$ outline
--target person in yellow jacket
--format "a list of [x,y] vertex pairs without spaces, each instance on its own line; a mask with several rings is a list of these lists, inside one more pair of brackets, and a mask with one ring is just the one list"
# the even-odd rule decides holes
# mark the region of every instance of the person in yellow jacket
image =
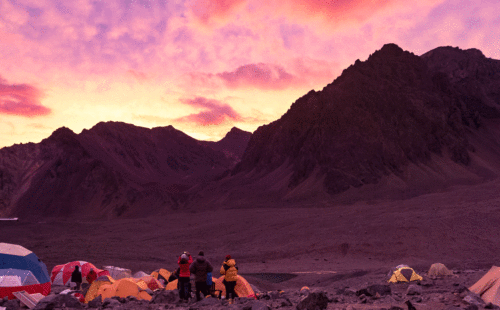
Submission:
[[238,268],[234,259],[232,259],[230,255],[227,255],[221,267],[220,272],[221,275],[224,275],[224,279],[223,282],[225,286],[226,292],[226,298],[231,305],[233,303],[233,299],[235,296],[235,289],[237,278]]

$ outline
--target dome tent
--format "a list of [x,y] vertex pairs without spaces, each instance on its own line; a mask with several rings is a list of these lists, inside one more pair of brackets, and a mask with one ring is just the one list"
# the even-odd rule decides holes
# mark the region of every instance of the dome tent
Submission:
[[30,294],[39,293],[46,295],[50,294],[51,287],[50,278],[46,266],[34,253],[19,245],[4,243],[0,243],[0,299],[6,296],[10,299],[17,298],[11,293],[19,291],[25,291]]
[[92,264],[85,261],[74,261],[64,264],[55,266],[52,270],[51,275],[51,280],[52,284],[57,285],[63,285],[70,286],[71,275],[75,269],[75,266],[79,266],[79,268],[82,274],[82,278],[84,283],[86,283],[86,277],[92,268],[96,272],[98,277],[105,275],[109,275],[109,271],[98,269]]

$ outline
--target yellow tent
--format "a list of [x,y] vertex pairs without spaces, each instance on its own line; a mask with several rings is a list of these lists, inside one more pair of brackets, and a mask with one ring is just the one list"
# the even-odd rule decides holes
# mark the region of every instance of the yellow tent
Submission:
[[[238,274],[235,289],[235,293],[240,297],[251,297],[255,298],[255,294],[249,283],[244,278],[239,275]],[[224,276],[223,276],[218,279],[213,278],[213,282],[215,283],[215,289],[218,290],[222,291],[221,296],[225,296],[226,292],[224,284],[223,285]]]
[[479,295],[487,303],[491,302],[493,304],[500,306],[500,267],[493,266],[482,278],[469,288],[470,291]]
[[397,267],[396,266],[396,270],[394,270],[391,277],[388,282],[394,283],[399,282],[421,281],[423,278],[419,275],[411,268],[405,265],[401,265]]
[[87,303],[95,298],[99,295],[98,292],[101,285],[106,284],[112,284],[112,282],[110,281],[102,281],[96,280],[94,281],[93,281],[88,290],[85,297],[85,303]]
[[428,272],[428,276],[431,277],[442,277],[446,276],[453,275],[453,272],[448,269],[444,264],[439,263],[436,263],[432,264]]
[[158,280],[163,279],[165,283],[167,283],[169,278],[170,278],[171,274],[168,270],[161,268],[160,269],[151,273],[151,276]]
[[166,285],[165,290],[173,290],[177,289],[178,280],[177,279],[170,282]]
[[116,296],[126,298],[124,297],[133,296],[138,299],[151,300],[152,297],[146,292],[142,291],[148,288],[146,283],[143,280],[135,281],[137,279],[129,278],[123,278],[111,283],[112,282],[98,284],[97,293],[94,292],[89,296],[90,288],[86,298],[86,302],[92,300],[98,296],[101,295],[102,300]]

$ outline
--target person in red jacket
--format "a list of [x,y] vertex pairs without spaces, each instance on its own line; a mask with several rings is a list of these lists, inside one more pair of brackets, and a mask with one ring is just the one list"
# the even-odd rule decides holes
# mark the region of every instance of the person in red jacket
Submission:
[[97,279],[97,274],[93,269],[92,267],[91,269],[88,274],[87,273],[86,279],[89,285],[91,285],[93,281]]
[[179,267],[178,270],[178,278],[179,296],[181,300],[187,301],[190,296],[190,272],[189,268],[193,260],[192,256],[187,252],[185,252],[179,257],[178,262]]

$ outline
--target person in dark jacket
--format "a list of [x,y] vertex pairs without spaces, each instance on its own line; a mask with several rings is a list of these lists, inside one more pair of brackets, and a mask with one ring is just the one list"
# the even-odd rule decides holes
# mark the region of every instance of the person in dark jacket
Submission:
[[221,267],[220,272],[221,275],[224,275],[224,279],[223,282],[225,286],[226,292],[226,298],[231,305],[235,296],[235,289],[237,278],[238,268],[234,259],[232,259],[230,255],[227,255]]
[[82,281],[82,274],[80,270],[79,271],[79,266],[75,266],[75,270],[73,272],[71,276],[71,282],[75,282],[76,284],[76,290],[80,290]]
[[209,261],[205,259],[203,251],[200,251],[196,260],[192,263],[190,267],[190,271],[195,277],[195,281],[196,295],[197,301],[201,301],[200,292],[206,297],[209,293],[207,282],[207,273],[212,272],[213,268]]
[[190,293],[190,265],[193,261],[192,257],[189,253],[185,252],[179,257],[178,262],[179,267],[178,270],[178,280],[179,296],[181,300],[189,301]]

